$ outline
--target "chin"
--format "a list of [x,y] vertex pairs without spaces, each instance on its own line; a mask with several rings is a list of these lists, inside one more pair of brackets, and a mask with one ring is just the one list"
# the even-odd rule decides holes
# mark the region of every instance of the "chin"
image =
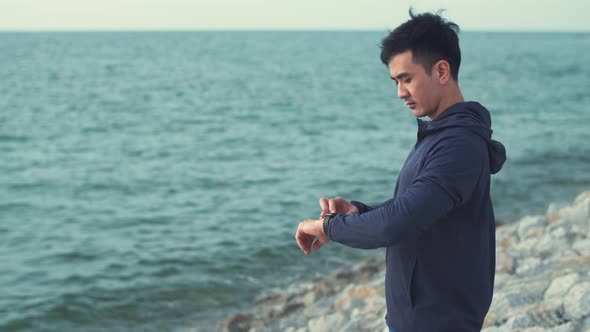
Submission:
[[413,109],[415,110],[412,110],[413,115],[417,118],[420,118],[426,116],[426,114],[420,110]]
[[421,109],[416,109],[412,110],[413,115],[417,118],[430,117],[434,112],[429,111]]

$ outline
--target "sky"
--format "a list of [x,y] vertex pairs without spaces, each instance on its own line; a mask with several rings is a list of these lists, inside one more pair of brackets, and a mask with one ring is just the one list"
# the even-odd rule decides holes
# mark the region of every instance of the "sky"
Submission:
[[419,12],[445,9],[444,16],[460,25],[463,30],[507,31],[579,31],[590,32],[590,0],[380,0],[91,0],[0,0],[0,30],[206,30],[381,30],[395,27],[408,19],[408,10],[411,5]]

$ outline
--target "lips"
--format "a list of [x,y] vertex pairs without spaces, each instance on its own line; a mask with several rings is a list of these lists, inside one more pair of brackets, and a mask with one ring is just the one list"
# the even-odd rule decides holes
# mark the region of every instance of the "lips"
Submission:
[[415,103],[413,102],[406,102],[406,104],[405,102],[406,106],[410,108],[414,108],[415,107]]

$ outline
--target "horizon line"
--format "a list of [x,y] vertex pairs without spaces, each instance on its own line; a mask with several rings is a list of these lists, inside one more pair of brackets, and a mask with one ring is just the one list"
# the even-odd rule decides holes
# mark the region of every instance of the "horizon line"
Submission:
[[[34,29],[0,29],[0,33],[73,33],[88,32],[92,33],[111,32],[136,32],[140,33],[147,32],[381,32],[384,30],[391,30],[385,26],[383,29],[373,28],[189,28],[185,29],[169,28],[158,28],[154,29],[142,28],[85,28],[70,29],[68,28]],[[460,32],[477,32],[500,33],[590,33],[590,29],[586,30],[573,30],[565,29],[561,30],[529,29],[479,29],[461,29]]]

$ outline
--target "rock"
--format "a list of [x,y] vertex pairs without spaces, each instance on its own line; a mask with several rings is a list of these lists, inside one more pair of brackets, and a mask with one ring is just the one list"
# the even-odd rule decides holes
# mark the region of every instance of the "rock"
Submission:
[[572,247],[573,249],[579,253],[580,253],[580,256],[586,255],[590,255],[590,237],[583,240],[580,240],[576,241]]
[[494,282],[494,288],[496,293],[497,293],[504,289],[504,286],[512,280],[515,277],[509,274],[500,273],[496,273],[495,279]]
[[555,299],[563,300],[565,296],[573,285],[577,283],[581,276],[577,273],[571,273],[566,275],[555,278],[551,283],[549,287],[545,292],[544,296],[544,300],[547,301]]
[[576,328],[576,324],[573,323],[573,322],[569,322],[558,326],[556,326],[548,330],[545,331],[547,332],[575,332],[579,330],[579,329]]
[[529,327],[531,328],[519,329],[516,331],[520,332],[546,332],[546,330],[539,327]]
[[570,255],[564,256],[557,261],[554,267],[557,268],[567,268],[586,271],[590,270],[590,255],[579,256],[577,253],[573,253]]
[[492,327],[488,327],[481,330],[481,332],[502,332],[506,331],[505,327],[504,329],[500,327],[494,326],[490,326]]
[[368,286],[358,286],[350,291],[343,294],[334,302],[334,311],[340,311],[345,310],[345,305],[349,302],[354,298],[360,299],[362,302],[369,297],[376,296],[377,292],[375,288]]
[[582,323],[579,325],[581,325],[579,330],[582,332],[590,332],[590,317],[589,317],[585,319],[584,319]]
[[553,327],[558,326],[565,323],[566,321],[563,317],[564,312],[563,305],[561,301],[550,301],[535,305],[529,313],[530,313],[535,323],[535,326]]
[[556,213],[547,213],[545,216],[545,220],[547,224],[551,224],[559,220],[560,220],[561,217]]
[[590,201],[590,191],[580,193],[576,198],[575,197],[574,204],[578,204],[583,202],[586,201]]
[[532,327],[534,326],[534,322],[532,318],[529,313],[523,312],[525,313],[520,313],[508,319],[508,320],[505,324],[507,328],[514,330],[515,329],[521,329],[525,328]]
[[515,273],[520,275],[524,274],[530,274],[537,271],[541,268],[543,261],[538,257],[530,257],[523,260],[522,261],[516,269]]
[[515,234],[511,236],[509,236],[503,237],[498,239],[496,244],[498,249],[507,249],[513,247],[517,242],[518,244],[518,240]]
[[578,210],[579,216],[580,216],[582,221],[587,220],[585,221],[590,221],[590,191],[589,191],[581,193],[577,196],[574,202],[574,204]]
[[221,330],[223,332],[236,332],[249,331],[253,316],[249,315],[241,314],[236,314],[229,317],[222,321]]
[[559,214],[564,218],[575,220],[581,222],[587,222],[590,217],[590,201],[589,192],[586,192],[579,195],[571,206],[567,206],[559,210]]
[[[502,239],[507,238],[515,237],[517,234],[516,235],[517,225],[515,224],[509,224],[505,226],[500,228],[496,228],[496,240],[498,241]],[[518,242],[518,239],[516,239],[516,242]]]
[[510,300],[506,293],[495,292],[491,304],[490,308],[488,312],[488,316],[489,324],[493,323],[506,317],[506,312],[511,306]]
[[545,218],[542,216],[527,216],[518,221],[518,235],[520,240],[526,239],[532,237],[536,237],[542,234],[545,226]]
[[343,311],[350,312],[355,310],[359,312],[360,314],[360,310],[364,308],[366,305],[366,301],[360,298],[354,297],[349,300],[349,301],[345,302],[341,309]]
[[494,325],[497,321],[496,315],[494,313],[490,312],[488,312],[484,318],[484,321],[482,325],[482,328],[485,329]]
[[332,331],[347,332],[371,332],[384,330],[388,331],[386,324],[383,320],[367,319],[367,315],[359,318],[350,320],[345,324],[343,328],[339,329],[335,329]]
[[528,238],[521,241],[513,246],[513,249],[517,251],[519,253],[521,257],[530,257],[530,256],[535,254],[535,250],[537,243],[540,239],[536,237],[531,237],[533,238]]
[[572,320],[578,320],[590,316],[590,282],[584,281],[577,284],[570,288],[564,300],[565,316]]
[[496,272],[501,273],[513,273],[515,264],[514,260],[511,256],[506,253],[502,252],[498,252],[496,256]]
[[494,294],[488,315],[491,315],[488,319],[492,320],[490,324],[504,321],[520,313],[525,312],[531,308],[531,306],[536,304],[542,300],[542,291],[540,291],[540,295],[535,292],[520,292],[519,287],[516,287],[511,293],[501,292],[503,293],[498,292]]
[[316,332],[326,332],[331,331],[338,330],[339,327],[343,326],[345,321],[344,316],[340,313],[335,313],[330,315],[323,315],[317,318],[313,319],[308,322],[308,330]]
[[[553,238],[556,239],[565,239],[568,233],[568,232],[565,227],[559,227],[554,229],[550,231],[550,233]],[[571,229],[571,226],[570,227]]]
[[571,243],[570,243],[564,238],[555,239],[550,233],[546,233],[540,236],[535,246],[534,251],[537,255],[545,259],[549,257],[558,256],[562,256],[563,252],[571,247]]
[[316,301],[316,297],[315,293],[310,291],[305,294],[302,299],[302,303],[307,307],[308,307],[312,306],[315,302]]

